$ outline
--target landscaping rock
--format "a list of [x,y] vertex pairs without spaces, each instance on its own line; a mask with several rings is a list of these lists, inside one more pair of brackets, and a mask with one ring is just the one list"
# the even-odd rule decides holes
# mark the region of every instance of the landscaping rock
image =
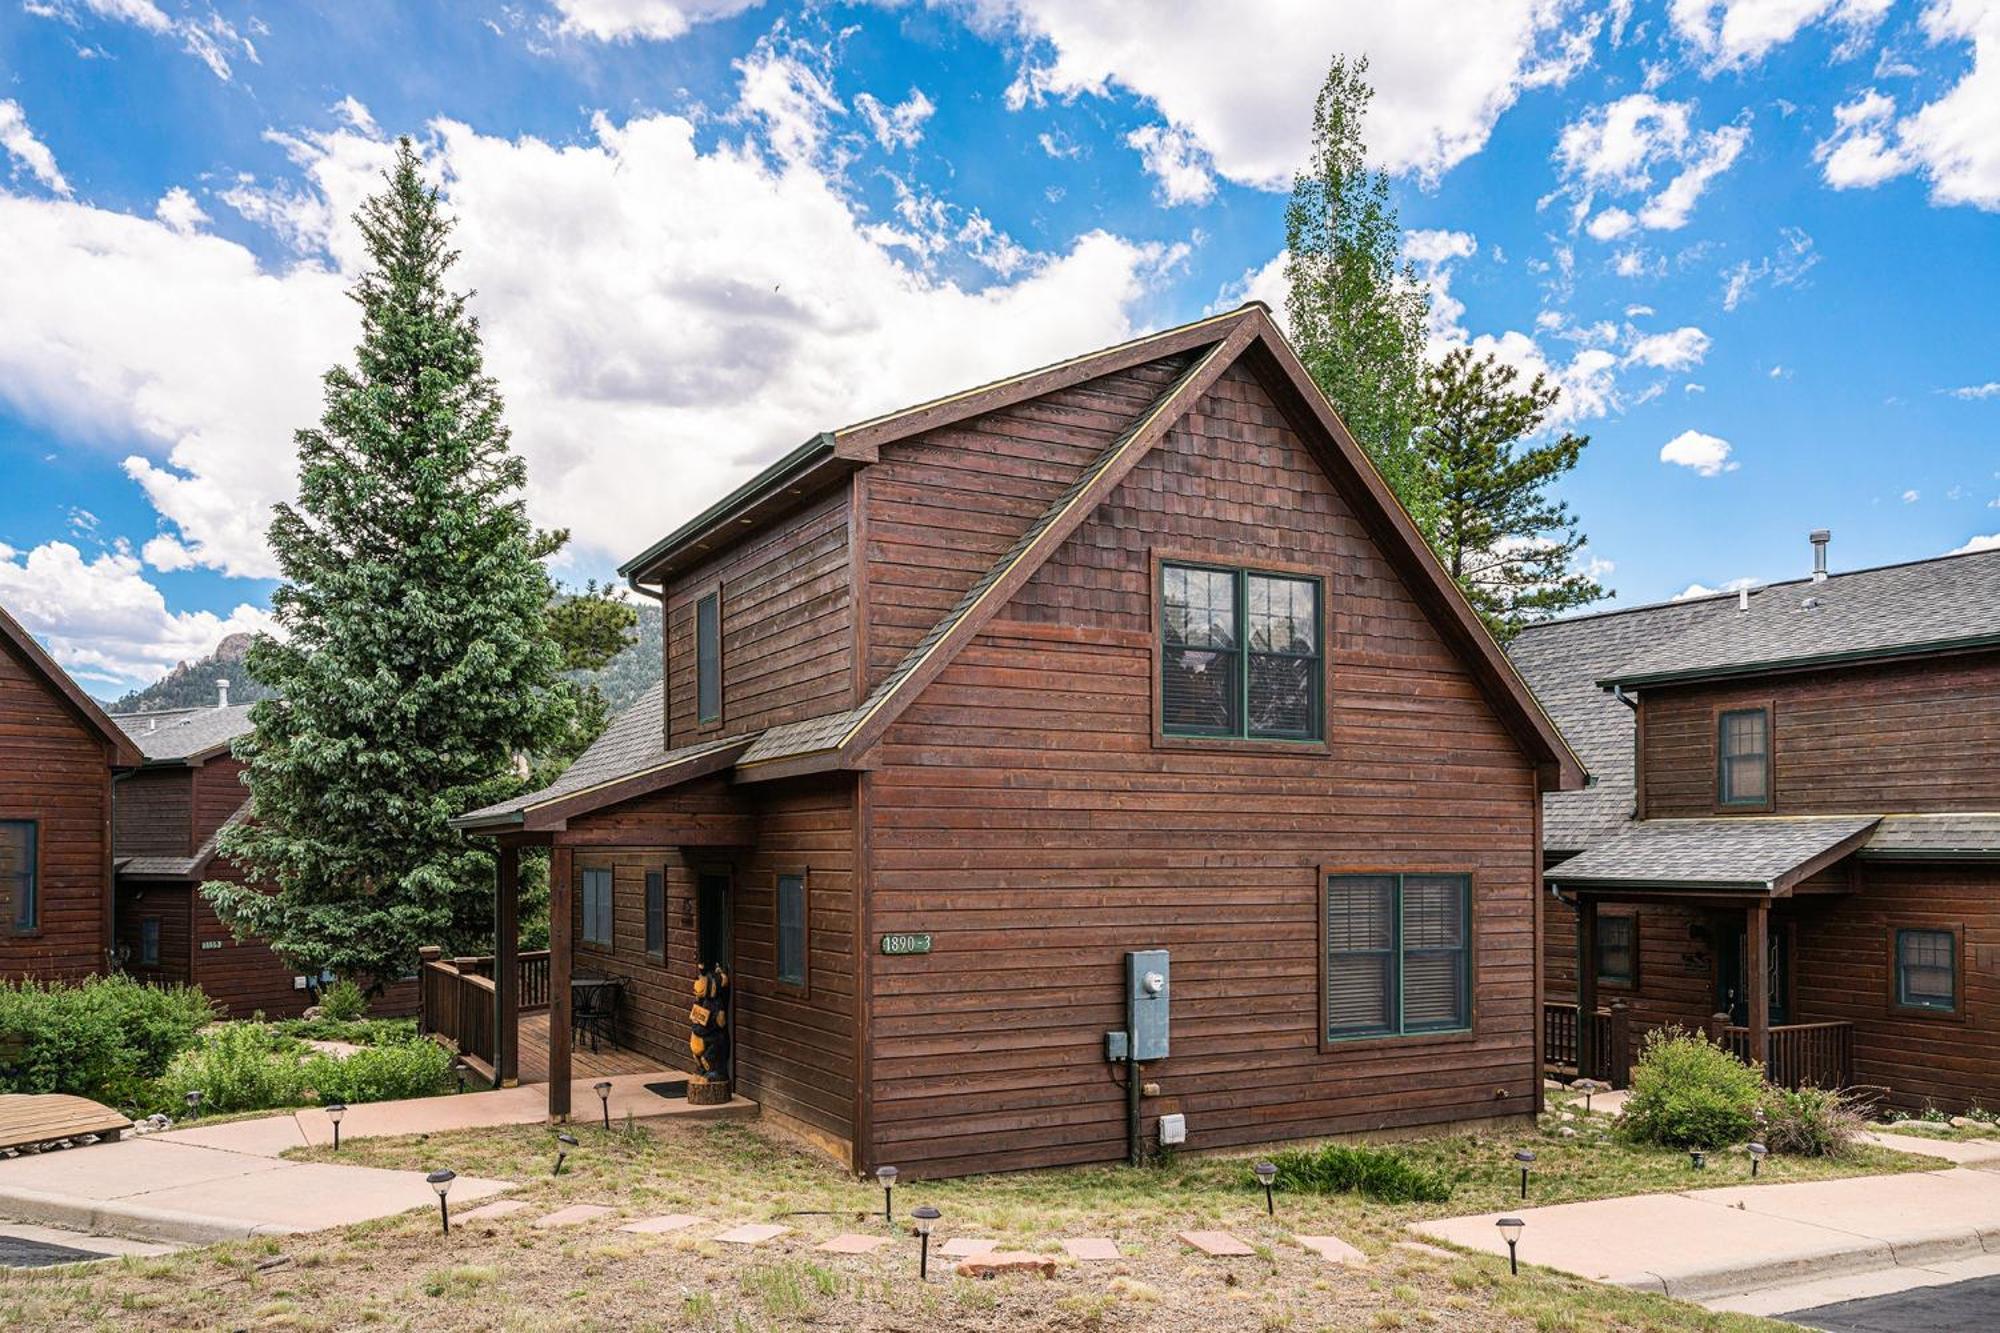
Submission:
[[1025,1252],[996,1250],[989,1253],[973,1256],[962,1261],[955,1270],[960,1277],[988,1279],[1004,1275],[1036,1273],[1045,1278],[1053,1278],[1057,1264],[1053,1257]]
[[1964,1116],[1953,1116],[1948,1123],[1953,1129],[1968,1129],[1974,1127],[1976,1122]]

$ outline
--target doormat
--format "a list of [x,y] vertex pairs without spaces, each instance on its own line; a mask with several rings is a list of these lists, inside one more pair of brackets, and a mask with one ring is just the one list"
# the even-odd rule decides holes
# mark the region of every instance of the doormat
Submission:
[[685,1098],[688,1088],[688,1080],[683,1080],[644,1084],[646,1090],[664,1098]]

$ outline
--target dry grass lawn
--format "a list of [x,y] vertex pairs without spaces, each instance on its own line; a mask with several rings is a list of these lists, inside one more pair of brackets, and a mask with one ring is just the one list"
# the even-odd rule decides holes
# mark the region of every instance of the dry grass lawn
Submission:
[[[904,1231],[874,1256],[817,1254],[817,1243],[843,1231],[884,1232],[880,1196],[809,1150],[753,1123],[641,1122],[610,1131],[582,1125],[569,1172],[552,1179],[552,1132],[539,1126],[348,1143],[342,1162],[513,1178],[529,1208],[440,1236],[435,1208],[323,1234],[215,1246],[160,1258],[0,1275],[0,1326],[39,1329],[447,1329],[898,1330],[938,1333],[954,1330],[1728,1330],[1781,1327],[1532,1270],[1510,1279],[1502,1260],[1400,1247],[1409,1220],[1507,1207],[1518,1188],[1510,1153],[1524,1145],[1537,1151],[1536,1202],[1743,1182],[1749,1169],[1741,1153],[1714,1154],[1709,1171],[1694,1179],[1683,1154],[1627,1149],[1588,1126],[1573,1138],[1525,1128],[1515,1137],[1445,1136],[1404,1145],[1413,1158],[1461,1176],[1450,1204],[1388,1206],[1350,1197],[1280,1196],[1274,1222],[1242,1158],[1184,1158],[1143,1170],[1092,1168],[904,1185],[896,1192],[899,1219],[923,1202],[943,1211],[934,1244],[954,1236],[994,1237],[1006,1247],[1058,1252],[1062,1236],[1114,1236],[1126,1257],[1117,1263],[1060,1263],[1054,1279],[961,1280],[937,1260],[928,1284],[917,1281],[917,1241]],[[1870,1148],[1840,1163],[1772,1159],[1762,1176],[1769,1181],[1917,1168],[1916,1160]],[[1257,1247],[1248,1259],[1203,1259],[1174,1239],[1189,1228],[1226,1228]],[[1292,1234],[1339,1234],[1371,1256],[1365,1270],[1331,1265],[1289,1240]],[[699,1213],[718,1224],[667,1237],[620,1233],[620,1221],[673,1212]],[[795,1231],[754,1250],[713,1243],[716,1231],[743,1221],[781,1221]],[[539,1230],[531,1220],[569,1203],[610,1204],[616,1215],[566,1230]]]

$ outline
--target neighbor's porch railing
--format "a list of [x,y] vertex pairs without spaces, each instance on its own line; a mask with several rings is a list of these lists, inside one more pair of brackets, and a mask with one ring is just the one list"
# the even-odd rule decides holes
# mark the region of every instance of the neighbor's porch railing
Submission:
[[[1844,1022],[1771,1025],[1768,1035],[1768,1052],[1763,1062],[1769,1082],[1792,1090],[1808,1085],[1831,1089],[1847,1088],[1853,1084],[1853,1024]],[[1753,1059],[1748,1028],[1727,1023],[1726,1016],[1718,1015],[1709,1020],[1709,1037],[1747,1063]]]
[[1634,1043],[1631,1020],[1623,1000],[1599,1008],[1592,1017],[1596,1056],[1592,1069],[1579,1068],[1579,1012],[1577,1003],[1545,1002],[1543,1008],[1544,1038],[1544,1062],[1547,1072],[1600,1079],[1620,1088],[1627,1086]]

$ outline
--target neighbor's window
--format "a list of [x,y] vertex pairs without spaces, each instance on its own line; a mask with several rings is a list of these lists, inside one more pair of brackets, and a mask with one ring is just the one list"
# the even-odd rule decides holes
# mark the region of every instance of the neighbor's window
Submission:
[[777,880],[776,896],[777,926],[776,974],[779,981],[787,984],[803,986],[806,982],[807,928],[806,889],[804,877],[799,875],[780,875]]
[[0,893],[4,893],[8,912],[7,919],[15,932],[26,932],[38,929],[39,917],[37,870],[37,823],[31,820],[0,821]]
[[710,593],[697,601],[696,622],[697,709],[699,723],[719,721],[722,709],[719,593]]
[[584,868],[581,873],[581,899],[582,933],[585,943],[609,947],[613,944],[613,924],[612,907],[613,871],[608,868]]
[[1770,801],[1769,711],[1763,708],[1724,711],[1719,718],[1718,755],[1718,784],[1720,803],[1726,805],[1768,805]]
[[660,870],[648,870],[645,876],[645,949],[648,954],[664,960],[666,931],[666,913],[664,872]]
[[1951,930],[1899,929],[1896,933],[1896,1002],[1900,1007],[1951,1012],[1957,1010],[1957,937]]
[[1470,1027],[1470,877],[1462,875],[1333,874],[1323,881],[1325,1030],[1328,1041],[1359,1037],[1464,1030]]
[[1636,977],[1638,929],[1636,915],[1628,913],[1614,914],[1600,914],[1596,924],[1596,970],[1598,983],[1629,987],[1634,985]]
[[146,966],[158,966],[160,959],[160,919],[156,917],[146,917],[141,920],[140,939],[140,964]]
[[1161,721],[1168,735],[1315,741],[1323,737],[1321,582],[1317,579],[1166,562],[1162,567]]

